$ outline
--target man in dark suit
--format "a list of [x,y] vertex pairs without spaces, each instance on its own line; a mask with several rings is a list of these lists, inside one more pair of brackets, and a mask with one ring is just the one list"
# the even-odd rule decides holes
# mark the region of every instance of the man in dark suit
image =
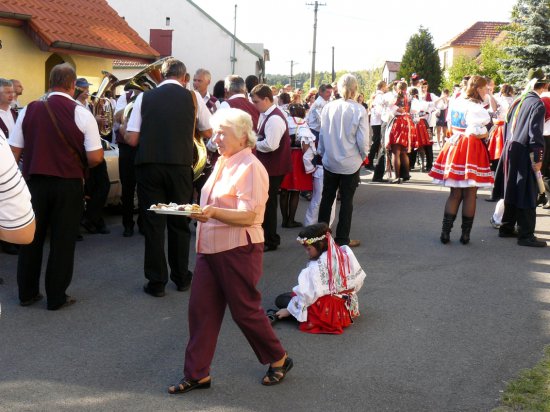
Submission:
[[147,210],[152,204],[173,202],[183,204],[191,202],[193,191],[193,137],[195,124],[203,137],[209,138],[212,133],[209,123],[210,114],[201,96],[184,88],[186,72],[186,67],[181,61],[171,58],[163,63],[161,70],[164,81],[155,89],[141,94],[136,100],[126,129],[125,140],[130,146],[138,146],[135,160],[138,197],[145,238],[144,273],[148,281],[144,286],[144,291],[152,296],[161,297],[165,295],[165,287],[168,281],[168,269],[164,249],[166,226],[168,230],[168,262],[171,271],[169,277],[176,285],[178,291],[185,291],[191,286],[192,272],[188,270],[190,238],[189,221],[187,217],[159,215]]

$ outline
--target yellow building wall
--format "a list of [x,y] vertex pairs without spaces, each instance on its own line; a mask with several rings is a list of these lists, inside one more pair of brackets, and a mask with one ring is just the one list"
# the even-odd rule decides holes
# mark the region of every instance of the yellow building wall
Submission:
[[[41,96],[46,90],[46,62],[53,53],[41,51],[35,43],[24,32],[21,28],[0,25],[0,37],[2,44],[0,51],[0,77],[20,80],[24,88],[23,94],[19,99],[19,103],[23,106]],[[84,77],[94,85],[89,87],[91,92],[96,91],[103,77],[101,73],[102,70],[112,71],[112,59],[101,58],[75,54],[57,54],[64,60],[75,66],[78,77]]]

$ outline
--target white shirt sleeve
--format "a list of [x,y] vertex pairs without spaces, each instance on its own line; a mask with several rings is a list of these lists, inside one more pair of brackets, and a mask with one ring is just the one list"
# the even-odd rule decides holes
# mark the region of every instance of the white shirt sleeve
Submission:
[[127,104],[126,93],[127,92],[123,92],[120,96],[116,102],[115,111],[115,113],[119,112],[120,110],[124,110]]
[[197,127],[199,131],[203,131],[211,129],[210,122],[211,114],[199,92],[193,91],[197,98],[197,105],[198,103],[197,112]]
[[230,108],[230,106],[226,100],[224,100],[220,105],[219,109],[225,109]]
[[13,230],[20,229],[30,224],[34,219],[34,214],[31,202],[31,196],[26,184],[17,166],[9,145],[0,129],[0,228],[7,230]]
[[24,139],[22,131],[22,125],[25,115],[27,106],[20,111],[14,128],[10,134],[9,139],[9,144],[14,147],[19,148],[24,148]]
[[85,151],[89,152],[97,150],[102,149],[101,139],[97,122],[95,118],[91,112],[84,107],[76,105],[75,110],[75,122],[78,128],[83,132],[84,136],[84,143]]
[[300,322],[304,322],[307,321],[307,308],[322,296],[318,296],[316,292],[317,288],[315,286],[315,272],[319,272],[316,264],[312,265],[311,264],[301,271],[298,277],[298,285],[293,288],[293,292],[297,295],[293,296],[286,309]]
[[141,112],[141,108],[143,96],[144,93],[141,93],[134,102],[132,110],[127,126],[126,130],[132,132],[140,132],[142,120]]
[[365,108],[361,107],[359,123],[358,128],[356,133],[357,145],[361,156],[364,160],[367,156],[370,148],[370,128],[369,124],[368,115]]
[[278,149],[281,140],[285,132],[287,127],[287,122],[277,115],[273,115],[268,119],[264,129],[265,139],[256,143],[256,149],[261,152],[266,153],[274,151]]

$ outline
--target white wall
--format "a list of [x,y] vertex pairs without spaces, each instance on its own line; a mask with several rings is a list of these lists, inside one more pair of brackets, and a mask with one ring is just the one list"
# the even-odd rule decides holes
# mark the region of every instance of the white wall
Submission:
[[[146,42],[150,40],[150,29],[173,29],[172,48],[172,55],[184,62],[191,77],[198,68],[204,68],[210,71],[212,75],[211,90],[216,81],[221,80],[231,73],[231,67],[232,37],[230,36],[193,6],[184,0],[165,0],[153,2],[149,0],[108,0],[108,2]],[[258,56],[254,55],[237,42],[236,47],[236,54],[235,73],[245,78],[251,74],[258,74],[257,69]],[[166,26],[166,17],[170,17],[170,26]]]

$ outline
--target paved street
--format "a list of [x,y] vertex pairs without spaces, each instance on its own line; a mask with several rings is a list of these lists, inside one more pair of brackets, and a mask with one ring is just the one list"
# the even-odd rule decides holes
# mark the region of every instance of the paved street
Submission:
[[[444,246],[438,241],[444,204],[448,191],[428,184],[427,175],[413,174],[413,183],[401,185],[369,184],[366,175],[356,194],[352,233],[363,244],[354,250],[368,275],[359,297],[362,316],[342,336],[310,335],[299,332],[295,324],[281,321],[274,327],[296,365],[281,385],[267,388],[259,384],[266,368],[259,364],[247,343],[227,312],[212,369],[213,388],[180,396],[168,396],[166,386],[180,379],[187,334],[187,314],[188,292],[180,293],[170,283],[165,299],[153,298],[143,293],[143,237],[123,238],[118,216],[109,217],[110,235],[84,235],[85,240],[77,245],[75,273],[69,293],[78,299],[78,304],[54,313],[46,310],[44,301],[26,309],[17,305],[16,257],[0,254],[0,275],[6,282],[0,286],[0,411],[337,411],[487,411],[496,406],[505,382],[540,359],[544,345],[550,342],[550,248],[519,248],[513,239],[500,239],[488,221],[495,203],[484,202],[487,192],[481,192],[470,245],[459,244],[460,218],[456,221],[451,243]],[[299,229],[279,229],[284,243],[278,251],[265,254],[265,273],[259,285],[265,308],[273,307],[273,300],[279,293],[290,290],[306,260],[303,248],[294,241]],[[550,219],[546,211],[538,210],[537,236],[550,241]],[[303,217],[307,201],[300,199],[299,219]]]

